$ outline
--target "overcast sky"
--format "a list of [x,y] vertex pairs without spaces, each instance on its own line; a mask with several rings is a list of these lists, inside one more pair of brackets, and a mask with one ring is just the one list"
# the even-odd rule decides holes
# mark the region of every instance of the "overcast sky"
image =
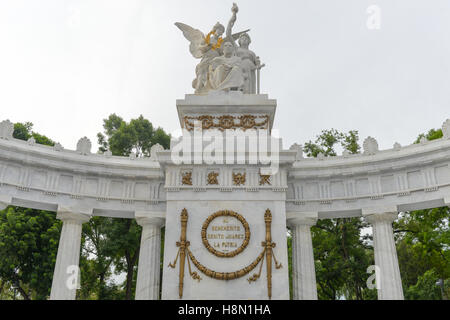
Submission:
[[[252,49],[267,66],[262,71],[262,92],[279,101],[274,128],[279,129],[286,149],[294,142],[303,143],[311,139],[323,129],[359,130],[361,140],[370,135],[377,139],[381,149],[391,148],[394,143],[410,144],[418,134],[432,128],[439,128],[450,115],[450,0],[277,0],[240,0],[238,18],[234,31],[251,28]],[[102,119],[114,112],[128,120],[142,115],[171,133],[179,127],[174,101],[193,91],[191,86],[197,61],[189,53],[188,44],[173,22],[183,22],[208,33],[217,20],[226,25],[231,15],[232,1],[187,0],[0,0],[0,120],[8,119],[14,122],[33,121],[36,130],[63,144],[65,148],[74,149],[79,138],[86,136],[96,143],[96,133],[102,130]],[[367,27],[369,5],[377,5],[381,10],[380,30],[372,30]]]

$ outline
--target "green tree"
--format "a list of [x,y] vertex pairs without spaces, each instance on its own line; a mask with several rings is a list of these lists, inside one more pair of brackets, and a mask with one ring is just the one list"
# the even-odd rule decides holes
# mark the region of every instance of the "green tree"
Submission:
[[450,215],[450,211],[448,207],[438,208],[401,213],[399,220],[394,225],[395,231],[397,235],[397,245],[403,284],[405,289],[416,284],[420,277],[424,275],[426,271],[433,270],[437,276],[436,281],[440,278],[447,279],[450,277],[450,253],[449,249],[450,243],[450,231],[448,226],[448,222]]
[[428,140],[432,140],[439,139],[443,137],[443,134],[442,129],[431,129],[426,133],[421,133],[417,138],[414,143],[420,143],[420,140],[424,137]]
[[33,125],[34,124],[30,122],[26,122],[24,123],[16,123],[14,124],[14,128],[13,137],[17,139],[24,140],[26,141],[32,137],[35,139],[36,143],[50,146],[54,146],[55,144],[56,143],[49,138],[36,132],[32,131]]
[[131,152],[135,153],[137,157],[150,156],[150,147],[159,142],[165,149],[168,149],[170,145],[170,136],[161,128],[154,129],[152,123],[141,115],[138,119],[133,119],[128,123],[114,113],[106,119],[104,119],[104,125],[103,123],[104,133],[97,133],[98,141],[100,146],[99,151],[103,152],[109,149],[113,155],[122,156],[128,156]]
[[[401,213],[398,220],[394,224],[394,231],[396,235],[396,241],[397,251],[402,279],[403,287],[406,299],[440,299],[441,295],[440,290],[436,285],[438,279],[448,280],[450,276],[450,232],[449,227],[450,209],[447,207],[442,207],[423,210],[419,210]],[[425,133],[419,134],[414,143],[419,143],[421,139],[433,140],[442,138],[443,134],[441,129],[432,129]]]
[[293,297],[293,271],[292,252],[292,232],[288,226],[287,239],[288,259],[288,264],[289,284],[289,288],[290,298],[292,301]]
[[433,269],[427,270],[424,274],[419,276],[416,284],[411,286],[406,289],[405,295],[405,299],[410,300],[441,300],[442,296],[440,287],[436,284],[436,280],[439,277]]
[[7,281],[18,290],[24,299],[45,299],[49,296],[53,274],[61,227],[60,221],[56,220],[54,213],[45,211],[10,206],[6,209],[0,212],[0,257],[0,277],[3,281]]
[[[98,223],[106,223],[104,228],[100,229],[90,223],[86,227],[83,233],[87,238],[89,243],[97,243],[91,253],[102,259],[97,259],[96,265],[98,286],[98,295],[100,299],[107,298],[106,292],[112,287],[105,285],[105,280],[110,274],[110,266],[114,265],[116,273],[126,272],[125,287],[125,299],[132,299],[135,286],[137,266],[139,254],[141,228],[133,219],[108,219],[102,218]],[[139,157],[145,157],[150,155],[150,150],[153,145],[158,143],[167,149],[170,145],[170,137],[161,127],[155,130],[151,122],[142,116],[127,122],[115,114],[111,114],[108,118],[103,120],[103,133],[98,133],[99,152],[110,150],[114,156],[128,156],[132,151]],[[102,238],[102,245],[98,247],[99,242],[96,238]]]
[[336,156],[337,154],[335,149],[337,145],[339,145],[350,153],[353,154],[357,154],[360,150],[358,131],[353,130],[346,133],[342,133],[335,129],[328,130],[322,130],[321,134],[317,136],[314,142],[310,141],[306,142],[304,147],[304,151],[308,157],[317,157],[320,152],[325,156]]
[[[11,292],[17,290],[24,299],[46,299],[50,292],[52,278],[61,228],[61,223],[56,218],[55,213],[39,210],[11,206],[0,212],[0,255],[3,259],[0,259],[0,296],[12,298]],[[14,124],[13,138],[28,141],[32,136],[37,143],[51,146],[55,143],[45,136],[33,131],[33,124],[29,122]]]
[[82,246],[82,254],[80,262],[80,267],[83,271],[81,275],[81,290],[78,291],[78,299],[86,299],[109,300],[117,299],[120,295],[120,289],[114,284],[107,281],[112,275],[111,267],[113,264],[116,254],[113,250],[109,233],[112,223],[112,218],[100,217],[92,217],[89,222],[83,225],[83,238],[84,242]]

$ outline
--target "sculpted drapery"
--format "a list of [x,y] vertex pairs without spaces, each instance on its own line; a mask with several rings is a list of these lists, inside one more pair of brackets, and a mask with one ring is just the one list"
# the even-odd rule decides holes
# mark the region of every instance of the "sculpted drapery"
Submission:
[[[248,48],[251,41],[247,33],[249,30],[233,34],[232,30],[237,18],[238,8],[236,4],[233,4],[232,11],[232,16],[227,26],[226,33],[223,25],[218,22],[206,36],[199,30],[182,23],[175,24],[183,33],[185,37],[190,43],[190,52],[196,58],[201,60],[196,69],[196,76],[192,84],[196,94],[206,94],[211,91],[224,91],[235,90],[250,94],[256,93],[256,71],[260,65],[258,57]],[[235,44],[238,39],[239,47]],[[222,37],[225,32],[225,38]]]
[[224,46],[224,55],[220,57],[214,58],[211,63],[209,73],[209,77],[211,88],[215,90],[223,90],[227,91],[232,89],[239,90],[243,90],[244,84],[244,75],[242,63],[242,59],[234,55],[234,47],[230,42],[226,42]]

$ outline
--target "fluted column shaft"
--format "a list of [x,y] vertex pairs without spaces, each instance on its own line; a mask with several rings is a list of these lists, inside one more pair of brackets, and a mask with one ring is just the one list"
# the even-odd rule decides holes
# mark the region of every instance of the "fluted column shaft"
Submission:
[[60,237],[57,256],[52,283],[50,300],[75,300],[76,296],[76,292],[80,277],[79,271],[80,245],[81,240],[82,224],[88,221],[90,216],[85,214],[63,211],[57,212],[57,219],[63,220],[63,225]]
[[397,212],[389,213],[379,213],[367,215],[366,220],[373,225],[373,243],[375,255],[375,263],[379,272],[376,279],[380,282],[377,284],[378,290],[378,300],[404,300],[401,278],[392,227],[392,223],[398,216]]
[[291,219],[287,221],[290,226],[292,231],[292,251],[293,263],[292,267],[293,271],[293,298],[296,300],[317,300],[317,292],[314,257],[310,227],[316,224],[317,219],[308,218],[300,219]]
[[160,258],[161,228],[164,222],[164,220],[160,218],[154,218],[140,217],[135,220],[143,227],[142,232],[140,248],[138,271],[135,300],[159,300],[160,276]]
[[292,243],[291,248],[292,248],[291,252],[292,258],[292,284],[293,296],[293,300],[299,300],[298,295],[298,274],[296,270],[295,269],[298,263],[297,258],[297,247],[296,242],[297,244],[296,238],[297,238],[295,230],[295,226],[291,226],[292,236]]

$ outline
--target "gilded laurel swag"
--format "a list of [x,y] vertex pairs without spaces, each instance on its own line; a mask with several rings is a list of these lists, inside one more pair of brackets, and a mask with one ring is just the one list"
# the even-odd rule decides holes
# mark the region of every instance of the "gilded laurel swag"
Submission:
[[244,131],[251,129],[268,129],[269,119],[269,115],[245,115],[239,116],[223,115],[219,116],[205,115],[195,117],[191,116],[185,116],[183,120],[183,124],[185,129],[189,131],[193,131],[195,127],[196,121],[200,122],[203,130],[213,129],[217,129],[221,131],[229,130],[233,130],[240,129]]
[[[202,241],[207,250],[213,254],[219,257],[223,258],[227,258],[234,257],[244,251],[248,244],[250,240],[250,228],[248,223],[243,216],[233,211],[228,210],[224,210],[215,213],[207,218],[204,223],[202,227],[201,233]],[[208,227],[212,221],[219,217],[233,217],[237,219],[241,223],[244,228],[245,232],[245,238],[243,242],[240,247],[233,251],[229,252],[222,252],[214,249],[210,244],[207,238],[207,231]]]
[[[188,213],[186,209],[183,209],[180,216],[181,230],[180,241],[176,241],[176,245],[179,249],[176,257],[173,263],[169,263],[168,267],[172,268],[176,268],[177,262],[180,261],[179,284],[179,297],[182,298],[183,294],[184,281],[185,261],[187,260],[189,273],[193,280],[201,281],[202,279],[197,272],[192,271],[190,261],[200,272],[209,277],[218,280],[233,280],[243,277],[260,265],[259,271],[247,279],[249,283],[256,281],[260,278],[262,270],[262,264],[266,258],[267,281],[268,297],[272,298],[272,259],[275,264],[276,269],[282,268],[282,264],[277,261],[273,251],[277,244],[272,241],[271,232],[272,214],[268,208],[264,215],[264,219],[266,230],[265,241],[260,242],[264,250],[257,256],[255,260],[245,267],[236,271],[230,272],[218,272],[210,269],[198,261],[190,249],[190,243],[186,238],[187,230]],[[250,238],[250,229],[245,219],[237,213],[229,210],[225,210],[217,212],[206,219],[203,225],[202,232],[202,236],[203,242],[207,249],[211,252],[208,248],[209,243],[206,239],[206,229],[211,221],[217,217],[222,216],[232,216],[240,220],[245,227],[246,237],[240,251],[238,253],[234,252],[231,256],[219,255],[221,258],[233,257],[237,254],[244,250]]]

